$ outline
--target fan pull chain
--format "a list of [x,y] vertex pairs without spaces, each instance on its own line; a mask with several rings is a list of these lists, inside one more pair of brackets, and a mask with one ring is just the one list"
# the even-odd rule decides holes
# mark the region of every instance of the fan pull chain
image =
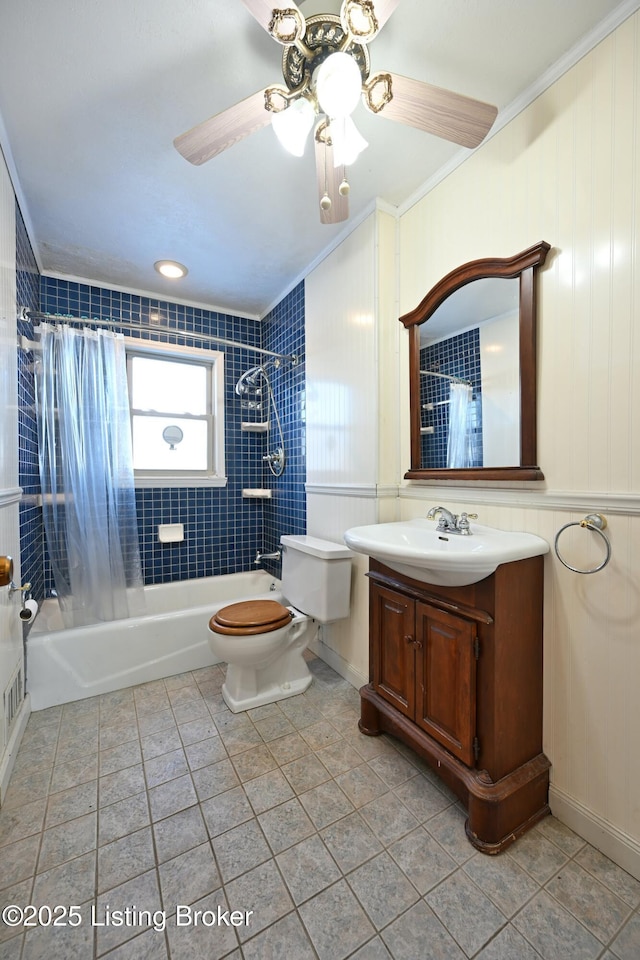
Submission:
[[329,211],[332,205],[332,201],[328,193],[327,166],[327,145],[325,141],[324,158],[323,156],[324,166],[324,194],[320,202],[321,211]]

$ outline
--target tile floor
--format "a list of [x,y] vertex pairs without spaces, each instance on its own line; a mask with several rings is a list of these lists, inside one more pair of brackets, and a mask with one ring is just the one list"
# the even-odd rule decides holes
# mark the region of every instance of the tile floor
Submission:
[[464,810],[415,755],[391,738],[365,738],[357,730],[358,692],[318,659],[309,658],[315,681],[306,694],[241,715],[230,714],[220,695],[223,671],[217,666],[39,712],[30,718],[0,820],[0,905],[44,907],[28,929],[0,924],[0,960],[108,958],[112,960],[313,960],[466,960],[637,960],[640,956],[640,884],[551,816],[497,859],[477,853],[464,837]]

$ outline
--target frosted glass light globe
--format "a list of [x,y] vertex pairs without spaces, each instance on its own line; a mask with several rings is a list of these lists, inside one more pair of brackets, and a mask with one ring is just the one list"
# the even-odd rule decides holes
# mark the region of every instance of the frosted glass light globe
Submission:
[[303,155],[307,138],[315,119],[315,112],[310,102],[304,97],[300,97],[289,104],[286,109],[273,114],[271,120],[273,128],[280,142],[285,149],[292,154],[299,157]]
[[341,52],[336,52],[327,57],[318,70],[316,85],[316,92],[320,106],[325,114],[332,118],[349,116],[358,104],[362,87],[362,79],[359,67],[354,59],[348,54]]
[[330,131],[333,144],[333,152],[334,166],[348,166],[355,162],[360,153],[369,146],[367,142],[357,129],[352,118],[349,116],[332,120],[330,126]]

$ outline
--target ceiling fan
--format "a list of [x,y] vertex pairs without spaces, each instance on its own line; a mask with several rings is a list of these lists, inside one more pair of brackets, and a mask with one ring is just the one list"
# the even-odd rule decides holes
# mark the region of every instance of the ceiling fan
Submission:
[[391,15],[401,0],[343,0],[339,15],[321,14],[305,19],[294,0],[240,0],[257,21],[283,47],[282,68],[285,85],[273,84],[201,123],[174,139],[175,148],[192,164],[202,164],[271,122],[279,139],[293,154],[302,155],[308,133],[313,128],[321,223],[336,223],[347,219],[349,186],[345,168],[366,144],[355,128],[350,115],[361,98],[372,113],[412,126],[466,147],[475,148],[488,133],[498,112],[496,107],[427,83],[388,72],[370,73],[368,46]]

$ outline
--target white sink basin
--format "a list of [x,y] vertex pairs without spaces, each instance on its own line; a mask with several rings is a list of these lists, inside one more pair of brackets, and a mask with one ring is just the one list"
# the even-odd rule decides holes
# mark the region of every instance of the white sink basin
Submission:
[[493,573],[500,564],[548,553],[549,545],[544,539],[530,533],[506,531],[473,523],[469,536],[437,531],[435,522],[424,519],[413,520],[379,524],[350,528],[344,535],[345,542],[351,550],[373,557],[396,571],[412,578],[437,585],[458,586],[476,583]]

